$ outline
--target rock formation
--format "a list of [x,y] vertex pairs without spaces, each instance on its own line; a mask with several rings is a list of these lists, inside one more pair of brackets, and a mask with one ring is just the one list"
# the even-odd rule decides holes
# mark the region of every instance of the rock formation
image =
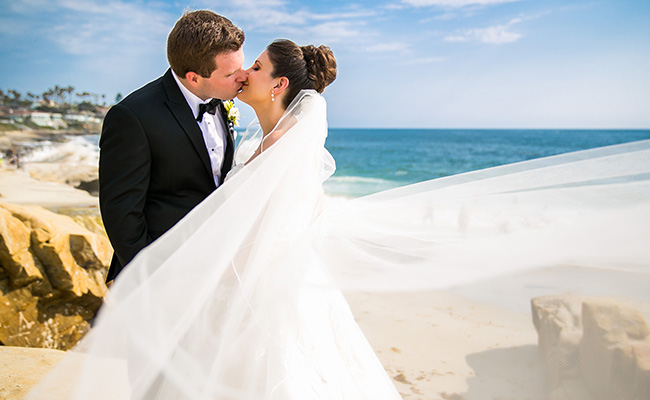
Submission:
[[37,206],[20,206],[0,203],[0,344],[14,346],[39,347],[65,350],[70,348],[86,333],[107,289],[104,280],[112,252],[110,244],[104,234],[92,232],[70,217],[52,212]]
[[548,400],[631,400],[650,399],[650,330],[647,323],[650,313],[649,306],[622,299],[569,296],[549,296],[532,299],[533,321],[538,332],[539,354],[546,381]]

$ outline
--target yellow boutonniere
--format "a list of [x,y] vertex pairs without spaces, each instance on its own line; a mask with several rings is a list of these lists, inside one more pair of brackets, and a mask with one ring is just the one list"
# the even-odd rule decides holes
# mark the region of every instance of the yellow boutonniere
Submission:
[[223,102],[224,107],[226,111],[228,119],[228,121],[232,122],[234,126],[239,126],[240,113],[238,108],[234,106],[234,102],[232,100],[228,100]]

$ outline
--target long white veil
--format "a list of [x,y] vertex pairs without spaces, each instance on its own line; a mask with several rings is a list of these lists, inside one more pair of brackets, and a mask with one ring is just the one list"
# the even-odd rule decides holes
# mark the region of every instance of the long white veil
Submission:
[[445,288],[506,273],[569,264],[593,268],[626,269],[649,273],[650,247],[646,245],[650,235],[650,140],[572,153],[524,162],[428,181],[367,196],[328,210],[326,230],[320,246],[334,269],[345,264],[334,259],[339,256],[356,267],[340,273],[347,276],[339,283],[352,289],[387,290]]
[[[334,163],[324,147],[327,131],[325,100],[313,91],[305,91],[291,104],[277,128],[287,132],[277,143],[250,162],[155,243],[142,251],[123,271],[109,293],[90,333],[28,397],[32,399],[146,399],[151,398],[208,399],[319,398],[328,399],[395,398],[371,349],[347,317],[330,316],[331,309],[346,308],[337,291],[411,291],[452,288],[480,302],[499,302],[525,309],[531,296],[570,292],[595,295],[625,295],[650,304],[650,140],[525,162],[421,183],[349,201],[333,201],[323,196],[322,183],[333,171]],[[491,282],[496,288],[505,276],[543,269],[566,272],[567,268],[580,273],[565,280],[566,274],[552,275],[550,291],[535,286],[515,295],[474,290],[480,282]],[[606,280],[597,285],[585,284],[584,277],[592,276],[606,271]],[[322,360],[348,373],[334,374],[318,368]],[[344,346],[353,356],[332,356]],[[287,390],[282,389],[289,380],[295,385]],[[345,387],[348,393],[330,392]],[[336,340],[349,336],[349,343]]]

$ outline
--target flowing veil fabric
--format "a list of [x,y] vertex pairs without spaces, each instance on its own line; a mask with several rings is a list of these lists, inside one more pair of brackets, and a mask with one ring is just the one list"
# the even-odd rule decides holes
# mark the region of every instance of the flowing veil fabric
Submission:
[[[650,280],[650,142],[639,142],[536,160],[421,183],[349,201],[326,199],[321,184],[334,170],[334,162],[324,147],[327,131],[325,100],[313,91],[304,91],[292,103],[276,128],[286,132],[278,142],[231,176],[221,187],[157,241],[142,251],[124,270],[109,293],[91,332],[27,398],[34,399],[391,399],[401,398],[352,316],[341,290],[402,291],[458,287],[542,268],[578,268],[586,277],[605,270],[609,275],[597,294],[589,291],[592,286],[568,281],[557,282],[554,291],[606,295],[627,295],[648,304]],[[252,134],[236,158],[244,161],[262,138]],[[477,301],[492,302],[503,299],[486,296]]]
[[[308,90],[295,99],[276,128],[286,132],[281,140],[232,176],[215,192],[160,239],[137,255],[116,281],[98,315],[94,328],[78,347],[31,396],[35,399],[59,398],[206,399],[394,399],[400,396],[355,322],[343,297],[331,280],[313,250],[314,223],[322,209],[322,182],[333,169],[333,161],[324,148],[327,131],[325,100],[314,92]],[[71,393],[60,397],[61,383],[75,365],[82,370],[75,375]],[[77,362],[80,354],[84,359],[82,367]]]
[[650,140],[572,153],[503,166],[420,183],[371,195],[329,208],[319,248],[333,272],[344,277],[339,282],[343,288],[373,290],[409,290],[443,288],[529,269],[570,264],[593,268],[603,268],[636,271],[643,277],[650,263],[650,202]]

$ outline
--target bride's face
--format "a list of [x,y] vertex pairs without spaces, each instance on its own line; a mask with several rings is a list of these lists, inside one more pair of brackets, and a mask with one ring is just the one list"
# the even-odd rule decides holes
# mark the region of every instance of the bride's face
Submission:
[[278,78],[272,78],[271,75],[273,68],[266,49],[258,57],[250,68],[245,71],[249,77],[244,83],[240,92],[236,98],[252,106],[256,104],[263,104],[271,101],[271,91],[277,82]]

